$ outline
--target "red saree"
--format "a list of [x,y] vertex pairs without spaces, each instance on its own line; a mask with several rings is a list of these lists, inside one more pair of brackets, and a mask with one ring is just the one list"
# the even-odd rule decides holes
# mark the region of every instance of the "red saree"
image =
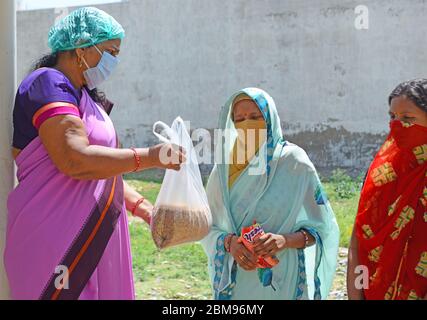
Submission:
[[390,124],[391,131],[386,141],[379,151],[370,167],[362,192],[356,219],[356,233],[359,243],[359,263],[368,267],[369,273],[369,288],[364,290],[365,298],[379,300],[423,299],[427,292],[427,128],[417,125],[411,125],[393,120]]

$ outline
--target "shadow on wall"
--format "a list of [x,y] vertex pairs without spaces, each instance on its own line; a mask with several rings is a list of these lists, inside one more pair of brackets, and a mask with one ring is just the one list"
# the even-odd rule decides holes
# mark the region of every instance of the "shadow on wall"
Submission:
[[[386,134],[356,133],[350,132],[343,127],[337,128],[323,126],[322,129],[315,129],[311,131],[304,131],[289,135],[285,135],[286,139],[302,147],[307,153],[321,175],[325,177],[329,177],[334,169],[342,169],[349,175],[353,177],[357,177],[362,173],[366,172],[379,148],[386,138]],[[283,126],[286,133],[286,125]]]

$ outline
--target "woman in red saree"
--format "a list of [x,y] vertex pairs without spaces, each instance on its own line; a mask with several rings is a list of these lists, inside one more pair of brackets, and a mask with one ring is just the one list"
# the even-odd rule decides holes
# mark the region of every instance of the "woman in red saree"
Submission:
[[349,251],[349,260],[347,278],[349,299],[390,300],[427,300],[427,130],[427,79],[417,79],[400,84],[389,97],[390,111],[390,133],[369,168],[361,195],[359,206]]

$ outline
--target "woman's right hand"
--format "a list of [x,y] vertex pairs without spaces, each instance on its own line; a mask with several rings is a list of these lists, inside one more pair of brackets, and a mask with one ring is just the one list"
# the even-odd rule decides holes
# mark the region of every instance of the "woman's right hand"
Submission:
[[253,253],[246,248],[243,244],[238,241],[238,237],[237,236],[233,236],[231,240],[230,247],[230,253],[233,257],[240,267],[247,271],[252,271],[256,269],[256,264],[258,257]]
[[186,162],[186,155],[185,157],[186,152],[184,148],[180,146],[170,143],[162,143],[149,148],[149,152],[148,156],[153,167],[164,169],[170,169],[174,170],[179,171],[182,163]]

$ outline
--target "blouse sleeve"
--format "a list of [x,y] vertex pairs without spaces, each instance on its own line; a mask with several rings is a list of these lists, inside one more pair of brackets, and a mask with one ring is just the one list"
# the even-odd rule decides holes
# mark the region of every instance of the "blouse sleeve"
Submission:
[[68,79],[61,73],[52,69],[48,69],[37,76],[34,80],[21,94],[21,105],[22,105],[27,119],[31,119],[33,126],[38,130],[44,121],[52,117],[59,115],[72,115],[80,117],[80,114],[78,104],[79,97],[77,92],[72,86]]

